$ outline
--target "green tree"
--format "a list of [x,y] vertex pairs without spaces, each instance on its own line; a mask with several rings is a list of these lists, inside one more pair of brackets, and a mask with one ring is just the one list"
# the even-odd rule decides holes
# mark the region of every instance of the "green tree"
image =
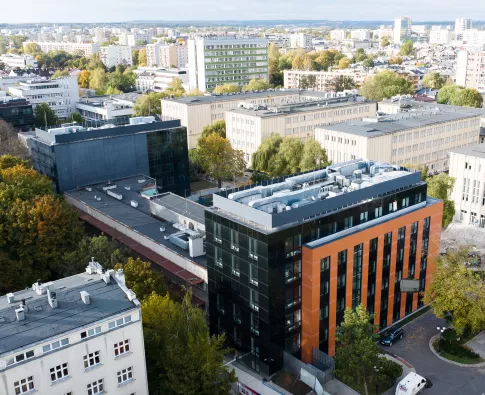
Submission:
[[104,69],[100,68],[98,68],[91,71],[90,74],[89,84],[89,88],[92,89],[96,90],[98,94],[103,94],[107,88],[108,78]]
[[58,118],[54,111],[50,107],[47,103],[43,102],[43,103],[38,104],[34,111],[35,115],[35,123],[36,127],[41,128],[52,126],[56,126],[58,122]]
[[355,310],[347,309],[344,314],[344,319],[337,331],[337,335],[336,339],[337,343],[335,359],[335,373],[338,379],[346,383],[356,383],[364,386],[365,395],[369,395],[369,385],[371,377],[375,375],[374,367],[379,363],[379,350],[376,343],[377,338],[374,332],[376,328],[372,323],[373,317],[367,313],[363,305],[358,305]]
[[279,48],[276,44],[270,44],[268,50],[268,55],[269,77],[269,81],[271,85],[278,86],[283,85],[283,75],[282,70],[279,66],[279,61],[281,57],[280,53]]
[[133,49],[132,52],[132,58],[133,66],[136,67],[139,65],[139,50]]
[[161,100],[167,97],[167,94],[163,92],[150,92],[152,93],[145,94],[139,97],[133,107],[135,117],[136,116],[140,116],[161,115]]
[[251,80],[250,81],[250,82],[242,88],[243,91],[247,91],[264,90],[271,88],[271,86],[266,79],[261,79],[255,78]]
[[11,124],[10,124],[5,121],[0,119],[0,158],[4,155],[9,155],[21,157],[23,159],[27,159],[30,157],[29,152],[25,145],[20,141],[17,134],[17,130],[14,129]]
[[74,112],[72,113],[70,118],[72,122],[78,122],[76,123],[82,124],[84,121],[84,119],[79,112]]
[[341,92],[345,90],[348,90],[355,89],[356,86],[353,78],[348,76],[343,75],[339,75],[339,76],[333,78],[329,83],[327,88],[333,91],[337,92]]
[[466,268],[465,263],[470,261],[468,248],[461,248],[453,251],[449,251],[444,255],[439,256],[436,263],[437,269],[432,278],[430,285],[426,287],[424,298],[424,303],[431,305],[437,317],[445,318],[450,312],[453,326],[458,334],[462,334],[466,328],[470,329],[472,333],[478,332],[485,329],[485,284],[479,274]]
[[147,45],[147,41],[145,40],[136,40],[135,45],[138,46],[142,46]]
[[174,78],[168,85],[165,91],[168,95],[174,95],[175,97],[179,97],[185,95],[186,92],[184,87],[182,85],[182,80],[179,78]]
[[401,45],[399,52],[400,55],[404,56],[408,56],[412,55],[413,51],[413,42],[410,40],[405,40]]
[[222,180],[235,178],[243,174],[246,167],[244,159],[244,155],[242,151],[234,150],[231,146],[228,140],[215,133],[213,133],[206,137],[199,139],[197,148],[198,152],[199,162],[203,170],[210,176],[218,181],[218,187],[221,188],[222,184]]
[[373,68],[375,65],[374,60],[370,58],[368,58],[364,60],[362,64],[363,66],[364,67],[369,68]]
[[269,173],[276,177],[300,172],[300,165],[302,157],[304,145],[299,138],[285,137],[279,147],[277,155],[273,157],[269,165]]
[[483,104],[483,96],[475,89],[468,88],[464,88],[454,92],[456,93],[452,96],[450,104],[458,106],[464,106],[468,107],[481,108]]
[[442,227],[445,228],[452,222],[455,212],[454,202],[449,199],[452,190],[455,182],[455,178],[451,177],[444,173],[439,174],[428,178],[426,180],[428,184],[427,194],[432,197],[443,200],[444,204],[442,223]]
[[5,37],[0,35],[0,54],[2,54],[6,53],[7,47],[8,46],[8,42],[6,38]]
[[147,57],[146,50],[147,49],[143,48],[139,50],[138,55],[138,65],[141,66],[147,66]]
[[272,134],[271,136],[263,140],[256,151],[252,156],[252,163],[251,168],[256,171],[265,172],[269,172],[270,163],[277,154],[280,146],[283,140],[281,136],[277,134]]
[[191,292],[187,292],[181,304],[171,300],[168,295],[164,296],[153,294],[145,299],[142,304],[142,308],[147,368],[150,392],[154,394],[195,395],[225,395],[229,393],[232,384],[236,379],[234,372],[224,365],[224,355],[230,351],[224,348],[225,336],[210,335],[204,312],[191,304]]
[[70,76],[69,75],[69,70],[67,69],[63,69],[65,70],[56,70],[52,76],[53,79],[64,77]]
[[338,67],[341,69],[345,69],[349,67],[350,65],[350,60],[346,57],[344,57],[339,60]]
[[444,86],[446,82],[445,78],[440,75],[439,73],[435,72],[430,72],[424,76],[422,83],[426,88],[435,89],[440,89]]
[[303,154],[299,166],[301,171],[303,172],[311,170],[328,166],[330,164],[327,155],[326,150],[322,148],[320,144],[314,139],[307,139],[304,144],[303,150]]
[[354,55],[356,63],[357,62],[362,62],[367,59],[367,56],[364,49],[362,48],[358,48],[360,49],[357,49]]
[[360,91],[361,95],[368,99],[381,101],[385,98],[391,98],[391,97],[399,94],[401,95],[414,93],[414,85],[406,79],[389,70],[384,70],[372,76],[368,77],[362,85]]
[[188,96],[203,96],[203,92],[198,89],[199,88],[195,88],[191,90],[190,90],[187,95]]
[[30,164],[28,160],[25,160],[18,156],[14,156],[9,154],[4,154],[0,155],[0,171],[3,170],[11,168],[19,165],[20,166],[24,168],[26,168],[30,167]]
[[25,53],[31,55],[37,53],[42,52],[41,48],[37,43],[31,42],[26,44],[25,43],[24,49]]
[[454,84],[449,83],[442,87],[438,93],[437,100],[438,103],[443,104],[451,104],[451,102],[453,98],[459,90],[464,88]]
[[222,84],[224,85],[220,85],[216,86],[212,92],[214,94],[220,94],[235,93],[240,91],[240,87],[234,84]]
[[217,134],[221,137],[225,139],[226,137],[226,124],[225,120],[214,120],[212,124],[204,126],[202,132],[202,133],[199,138],[204,138],[208,136],[213,133]]
[[125,264],[117,264],[114,270],[123,269],[125,275],[127,287],[134,291],[140,301],[144,300],[154,292],[159,295],[164,296],[168,291],[168,287],[164,278],[161,273],[151,268],[151,263],[142,261],[139,258],[135,259],[130,257]]
[[389,38],[390,37],[385,36],[381,38],[380,43],[380,45],[383,49],[384,48],[390,45],[391,44]]

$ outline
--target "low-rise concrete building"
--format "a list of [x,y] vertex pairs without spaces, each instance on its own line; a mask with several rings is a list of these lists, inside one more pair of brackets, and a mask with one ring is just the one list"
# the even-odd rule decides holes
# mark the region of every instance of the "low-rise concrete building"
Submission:
[[101,126],[108,123],[116,125],[123,125],[129,123],[129,119],[134,115],[133,106],[137,99],[141,95],[134,93],[127,93],[129,94],[124,94],[108,96],[97,96],[90,98],[81,98],[79,102],[76,103],[76,108],[84,119],[86,125],[93,127]]
[[12,68],[28,69],[33,68],[38,68],[37,60],[33,57],[29,55],[24,55],[6,54],[4,55],[0,55],[0,63],[4,63],[7,67]]
[[[98,52],[100,47],[99,44],[89,43],[56,42],[52,41],[52,42],[39,41],[41,42],[34,42],[39,45],[41,49],[41,51],[46,53],[50,51],[64,51],[71,54],[77,53],[81,53],[85,56],[88,57]],[[24,48],[30,42],[23,42]]]
[[348,68],[329,71],[316,71],[294,70],[284,70],[284,87],[287,89],[311,89],[323,92],[328,92],[331,88],[332,83],[341,76],[352,78],[357,88],[362,85],[362,84],[368,76],[373,74],[375,72],[363,68],[359,69]]

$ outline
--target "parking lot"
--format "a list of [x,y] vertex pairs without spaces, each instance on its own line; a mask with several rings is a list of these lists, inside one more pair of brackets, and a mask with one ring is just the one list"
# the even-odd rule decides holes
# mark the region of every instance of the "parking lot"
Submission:
[[423,395],[481,395],[485,394],[485,368],[460,367],[446,362],[439,359],[433,354],[429,348],[429,342],[430,338],[438,333],[436,327],[446,325],[445,321],[435,317],[431,310],[404,327],[404,338],[396,343],[391,347],[380,346],[386,350],[402,358],[414,366],[417,373],[431,380],[433,387],[422,391]]

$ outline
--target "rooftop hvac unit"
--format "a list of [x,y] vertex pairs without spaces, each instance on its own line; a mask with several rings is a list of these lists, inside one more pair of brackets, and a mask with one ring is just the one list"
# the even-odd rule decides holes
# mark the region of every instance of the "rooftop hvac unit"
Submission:
[[85,305],[87,305],[91,304],[91,300],[90,295],[89,293],[85,291],[81,291],[80,293],[81,299]]
[[109,191],[108,189],[107,194],[113,197],[118,200],[122,200],[122,195],[118,193],[116,193],[110,190]]
[[137,206],[138,208],[139,203],[135,200],[131,200],[130,202],[131,206],[136,208]]

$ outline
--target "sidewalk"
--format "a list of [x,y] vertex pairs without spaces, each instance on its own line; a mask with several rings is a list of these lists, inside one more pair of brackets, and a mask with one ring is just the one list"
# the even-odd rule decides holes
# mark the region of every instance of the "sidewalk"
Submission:
[[406,361],[396,356],[388,354],[383,354],[385,358],[397,363],[403,367],[403,374],[396,381],[395,385],[383,394],[386,395],[394,395],[398,383],[406,376],[411,372],[416,372],[415,368],[410,364]]

